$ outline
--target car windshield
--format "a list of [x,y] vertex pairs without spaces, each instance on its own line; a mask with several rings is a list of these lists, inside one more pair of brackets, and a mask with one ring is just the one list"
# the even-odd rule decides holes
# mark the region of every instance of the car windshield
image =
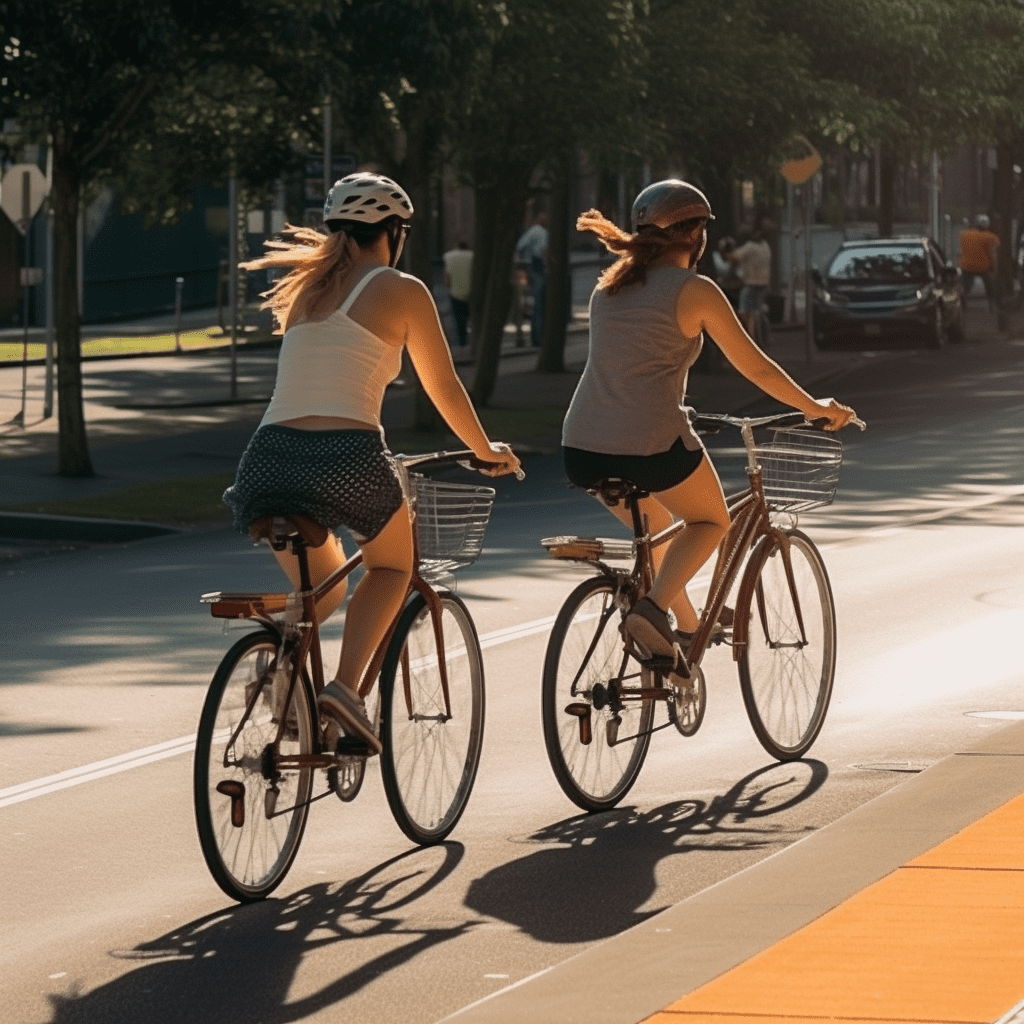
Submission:
[[899,284],[922,283],[928,280],[928,269],[925,250],[919,246],[876,246],[841,250],[834,259],[827,273],[830,279],[849,282],[862,281]]

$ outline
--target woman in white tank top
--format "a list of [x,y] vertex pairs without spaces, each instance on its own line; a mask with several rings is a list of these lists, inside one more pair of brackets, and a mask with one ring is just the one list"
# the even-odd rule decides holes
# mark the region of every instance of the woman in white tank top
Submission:
[[[671,657],[696,628],[698,616],[684,588],[717,547],[730,522],[719,477],[689,425],[684,404],[687,370],[698,355],[705,330],[737,370],[771,396],[803,412],[808,419],[827,419],[829,431],[841,428],[856,414],[836,401],[816,402],[750,339],[717,284],[693,271],[705,248],[711,208],[704,194],[692,185],[673,179],[651,184],[636,197],[632,213],[632,233],[626,233],[593,209],[579,217],[577,229],[594,233],[620,260],[602,274],[591,301],[591,345],[587,365],[564,422],[563,445],[567,475],[580,486],[591,486],[602,477],[625,477],[653,493],[640,504],[654,534],[680,519],[688,524],[668,545],[655,549],[656,579],[648,597],[639,601],[624,626],[646,650]],[[609,510],[631,527],[630,515],[621,504]],[[673,631],[666,610],[673,611],[679,631]]]
[[[431,294],[420,280],[395,270],[413,211],[409,197],[396,183],[380,175],[358,172],[335,183],[324,206],[325,235],[310,229],[290,228],[294,241],[271,241],[266,255],[244,265],[246,269],[283,268],[288,272],[265,294],[283,340],[274,395],[265,417],[243,456],[234,485],[224,495],[242,532],[260,515],[302,513],[331,529],[344,524],[361,546],[365,573],[350,600],[337,675],[317,699],[322,711],[377,752],[381,749],[357,692],[362,673],[407,593],[413,558],[410,512],[391,456],[384,444],[379,416],[385,388],[398,373],[403,348],[407,350],[424,388],[450,427],[479,458],[494,464],[490,476],[516,472],[520,462],[507,446],[490,442],[456,373]],[[323,546],[308,550],[314,584],[321,582],[346,560],[341,544],[332,532]],[[322,622],[344,598],[345,586],[338,586],[316,607]],[[295,587],[299,585],[297,559],[288,551],[274,553]]]

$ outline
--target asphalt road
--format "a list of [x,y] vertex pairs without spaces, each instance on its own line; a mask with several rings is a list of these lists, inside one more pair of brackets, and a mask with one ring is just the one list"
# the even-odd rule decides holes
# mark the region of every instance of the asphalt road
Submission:
[[[841,637],[836,692],[826,727],[807,761],[781,767],[768,761],[745,719],[732,664],[721,651],[706,661],[710,709],[696,738],[658,733],[639,782],[618,810],[579,816],[558,788],[544,758],[537,691],[550,620],[581,572],[544,559],[536,540],[554,532],[611,533],[611,517],[562,484],[555,458],[531,457],[525,483],[502,482],[484,559],[459,582],[484,641],[489,704],[484,759],[468,811],[447,845],[423,851],[410,846],[391,820],[375,768],[355,804],[315,804],[298,861],[275,897],[258,906],[234,907],[207,876],[192,823],[190,745],[208,677],[231,640],[195,601],[203,590],[279,586],[270,558],[224,529],[6,563],[0,581],[4,615],[0,685],[0,862],[4,867],[0,996],[4,1022],[282,1022],[291,1021],[430,1022],[557,962],[723,879],[838,817],[944,755],[1000,726],[999,713],[1024,708],[1017,640],[1024,622],[1024,507],[1021,461],[1024,342],[1011,342],[912,355],[897,365],[868,366],[833,386],[870,422],[868,433],[851,436],[837,505],[802,521],[823,548],[835,591]],[[339,632],[328,629],[331,660]],[[723,455],[727,477],[737,464]]]

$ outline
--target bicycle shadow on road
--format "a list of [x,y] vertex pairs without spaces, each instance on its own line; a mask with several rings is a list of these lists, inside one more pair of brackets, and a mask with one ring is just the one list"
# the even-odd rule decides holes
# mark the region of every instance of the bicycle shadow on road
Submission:
[[643,812],[630,807],[564,819],[518,840],[545,845],[544,849],[499,866],[469,886],[465,904],[476,913],[506,921],[540,941],[552,943],[592,942],[612,936],[661,912],[670,904],[642,910],[656,892],[656,869],[663,859],[693,852],[751,851],[790,843],[813,829],[809,826],[793,828],[771,818],[802,803],[820,789],[828,777],[828,767],[819,761],[807,760],[784,764],[773,763],[748,775],[723,794],[710,800],[682,799]]
[[[115,959],[143,962],[139,967],[87,993],[70,992],[49,997],[53,1012],[49,1024],[174,1024],[258,1022],[274,1024],[304,1020],[334,1006],[433,947],[459,937],[480,922],[468,918],[449,927],[418,927],[404,911],[451,875],[465,855],[461,844],[451,842],[428,848],[416,848],[388,860],[349,882],[313,885],[283,898],[228,908],[187,923],[130,949],[110,952]],[[307,958],[324,947],[357,939],[356,967],[340,976],[316,975],[314,992],[296,998],[294,983]],[[308,992],[310,968],[303,971],[303,991]]]

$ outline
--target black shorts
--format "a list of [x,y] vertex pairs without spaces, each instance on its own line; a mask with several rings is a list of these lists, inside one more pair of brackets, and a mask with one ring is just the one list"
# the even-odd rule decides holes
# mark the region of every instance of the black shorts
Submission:
[[600,481],[611,478],[625,479],[652,493],[668,490],[683,482],[697,470],[705,455],[703,448],[689,450],[680,437],[667,451],[647,456],[632,456],[596,453],[569,447],[563,447],[563,458],[566,474],[572,483],[584,489],[594,489]]
[[238,467],[235,483],[224,492],[223,500],[232,509],[235,528],[244,533],[253,520],[264,515],[301,514],[332,530],[343,525],[360,544],[375,538],[405,501],[399,470],[379,431],[372,430],[346,430],[312,431],[274,424],[261,427],[251,438]]

